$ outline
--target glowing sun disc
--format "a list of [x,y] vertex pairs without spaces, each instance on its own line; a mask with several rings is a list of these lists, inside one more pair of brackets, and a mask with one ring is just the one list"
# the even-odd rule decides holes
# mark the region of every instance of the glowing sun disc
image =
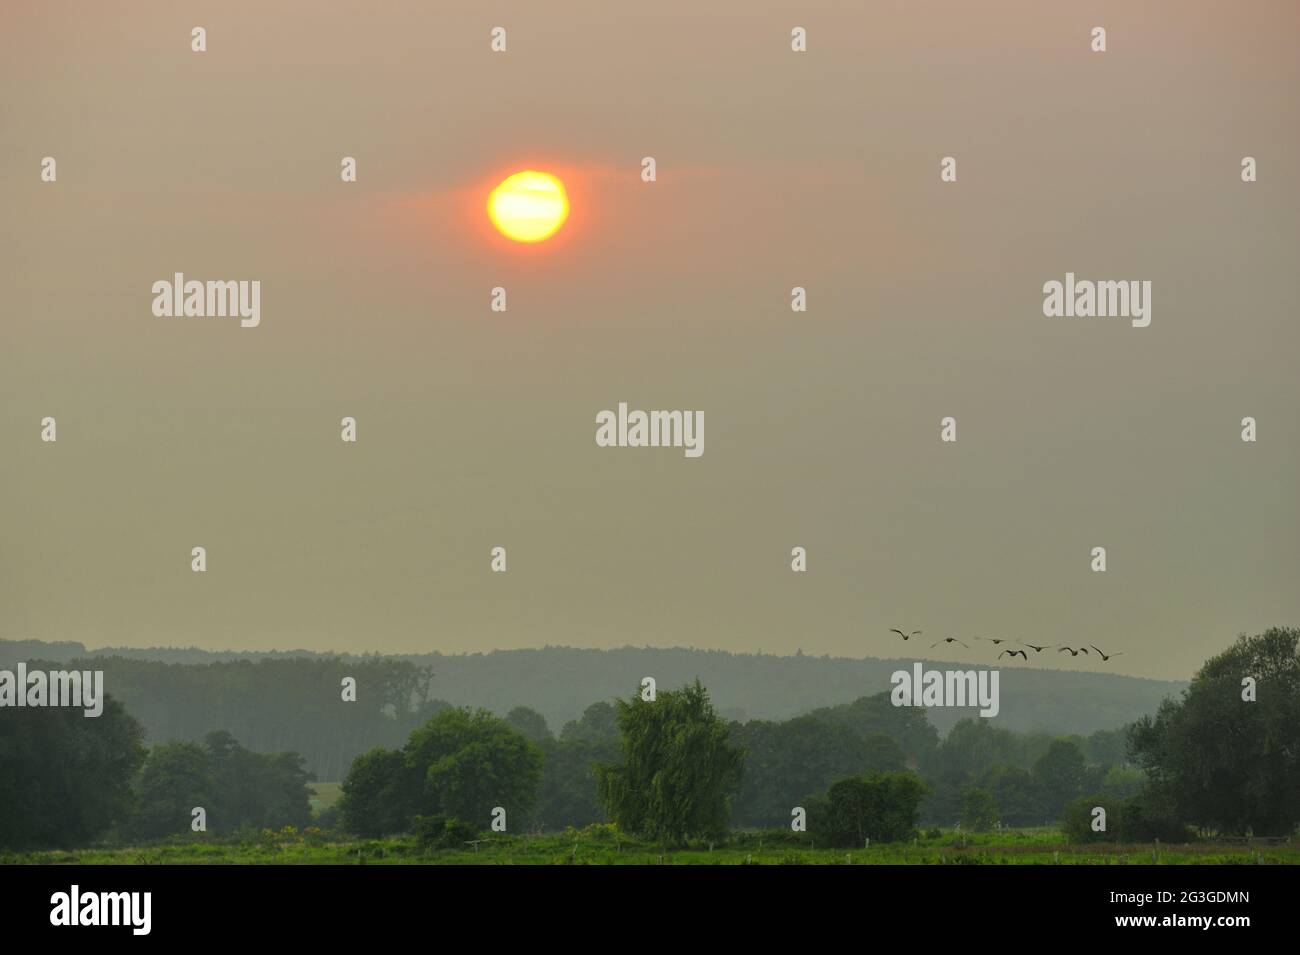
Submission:
[[540,242],[550,237],[563,225],[569,214],[569,202],[563,183],[556,177],[544,172],[527,170],[510,175],[496,187],[488,197],[487,210],[493,225],[506,237],[519,242]]

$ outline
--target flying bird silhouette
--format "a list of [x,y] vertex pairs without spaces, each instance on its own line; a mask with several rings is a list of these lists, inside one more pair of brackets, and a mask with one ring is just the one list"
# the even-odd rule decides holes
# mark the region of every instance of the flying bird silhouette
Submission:
[[995,645],[999,645],[1004,642],[1008,642],[1007,638],[991,638],[977,637],[976,639],[985,641],[993,643]]
[[1027,653],[1023,650],[1003,650],[998,656],[998,660],[1003,656],[1009,655],[1013,657],[1018,655],[1027,661]]
[[1108,655],[1104,653],[1094,646],[1091,648],[1094,649],[1098,655],[1102,658],[1103,662],[1109,661],[1113,656],[1123,655],[1123,652],[1112,653]]
[[1080,653],[1087,655],[1088,652],[1086,648],[1080,648],[1076,650],[1066,646],[1063,646],[1059,648],[1058,652],[1069,652],[1072,657],[1076,657]]
[[943,643],[950,644],[955,642],[960,644],[964,647],[969,648],[965,643],[956,638],[948,637],[936,642],[937,643],[931,645],[931,648],[937,647],[941,642]]
[[890,632],[893,632],[899,635],[906,641],[910,639],[910,636],[918,635],[923,632],[919,630],[913,631],[909,634],[894,628],[890,628]]
[[1039,653],[1046,649],[1051,648],[1051,645],[1038,646],[1022,642],[1022,646],[1023,645],[1032,649]]

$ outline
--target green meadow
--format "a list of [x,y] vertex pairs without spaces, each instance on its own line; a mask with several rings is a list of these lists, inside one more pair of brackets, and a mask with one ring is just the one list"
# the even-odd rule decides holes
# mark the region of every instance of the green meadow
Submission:
[[787,832],[735,833],[723,845],[703,843],[666,851],[655,845],[627,837],[610,826],[592,826],[585,830],[535,835],[484,834],[477,844],[458,849],[423,849],[411,837],[370,840],[337,840],[313,828],[299,832],[291,827],[242,840],[197,839],[171,841],[148,845],[92,848],[79,850],[0,854],[0,864],[157,864],[450,865],[906,865],[1095,865],[1300,864],[1300,842],[1194,842],[1182,844],[1069,844],[1059,830],[1039,828],[969,835],[949,830],[907,843],[880,844],[851,850],[819,848],[803,837]]

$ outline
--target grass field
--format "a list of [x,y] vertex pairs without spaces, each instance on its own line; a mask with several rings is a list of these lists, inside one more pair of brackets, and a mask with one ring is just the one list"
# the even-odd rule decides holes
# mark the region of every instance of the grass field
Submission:
[[153,845],[0,855],[0,864],[478,864],[597,864],[601,865],[674,864],[728,865],[849,864],[1016,864],[1165,864],[1300,864],[1300,843],[1240,843],[1200,842],[1183,845],[1066,844],[1058,830],[1013,830],[977,835],[946,832],[935,838],[849,850],[816,848],[791,832],[736,834],[723,846],[703,845],[661,853],[659,847],[620,836],[604,826],[593,831],[538,835],[492,835],[476,845],[454,850],[423,850],[410,838],[340,842],[314,830],[265,832],[258,838],[237,842],[212,839],[179,841]]

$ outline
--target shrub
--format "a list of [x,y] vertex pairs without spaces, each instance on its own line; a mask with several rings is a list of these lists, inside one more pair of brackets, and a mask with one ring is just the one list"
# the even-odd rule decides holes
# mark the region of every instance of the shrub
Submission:
[[1148,787],[1124,800],[1120,806],[1119,835],[1122,840],[1128,842],[1151,842],[1157,839],[1166,842],[1187,842],[1193,839],[1194,835],[1190,828],[1177,819],[1172,805],[1153,788]]
[[873,772],[866,776],[853,776],[831,785],[825,800],[807,800],[811,833],[818,845],[828,844],[835,847],[861,847],[866,839],[882,842],[905,840],[915,836],[918,807],[926,791],[925,783],[915,774],[908,772]]
[[412,828],[418,846],[423,850],[463,849],[466,843],[475,839],[478,834],[476,829],[470,824],[456,818],[440,815],[416,816],[412,819]]
[[[1123,813],[1120,801],[1113,796],[1095,794],[1081,796],[1069,802],[1062,811],[1061,826],[1068,840],[1072,843],[1113,842],[1119,839]],[[1105,831],[1093,830],[1095,807],[1100,807],[1105,810]]]

